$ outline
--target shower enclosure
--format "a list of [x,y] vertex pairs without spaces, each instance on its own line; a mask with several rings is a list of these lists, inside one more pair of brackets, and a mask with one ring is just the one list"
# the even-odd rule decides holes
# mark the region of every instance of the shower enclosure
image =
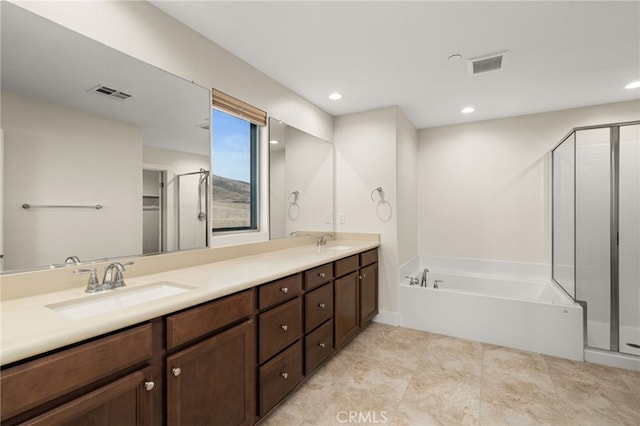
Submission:
[[176,178],[177,232],[178,249],[202,248],[208,246],[209,240],[209,199],[209,188],[210,176],[209,171],[201,168],[199,171],[180,174]]
[[552,151],[552,236],[552,279],[585,309],[585,347],[640,357],[640,121],[595,126],[574,128]]

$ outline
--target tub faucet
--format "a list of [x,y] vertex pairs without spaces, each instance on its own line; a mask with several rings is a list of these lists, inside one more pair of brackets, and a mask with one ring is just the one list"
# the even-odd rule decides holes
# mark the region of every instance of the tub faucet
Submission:
[[439,283],[441,283],[444,281],[442,280],[434,280],[434,287],[432,288],[437,289],[439,288]]
[[420,287],[427,287],[427,274],[429,271],[428,267],[423,270],[421,281]]

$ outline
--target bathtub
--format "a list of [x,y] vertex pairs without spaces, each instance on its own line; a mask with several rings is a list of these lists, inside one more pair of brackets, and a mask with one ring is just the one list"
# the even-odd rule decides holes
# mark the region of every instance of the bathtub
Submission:
[[[411,286],[408,279],[401,281],[399,292],[400,326],[493,344],[575,360],[583,361],[583,315],[581,307],[575,303],[553,283],[541,281],[523,281],[465,274],[439,273],[434,271],[428,274],[428,287]],[[434,280],[442,280],[437,290],[433,288]]]

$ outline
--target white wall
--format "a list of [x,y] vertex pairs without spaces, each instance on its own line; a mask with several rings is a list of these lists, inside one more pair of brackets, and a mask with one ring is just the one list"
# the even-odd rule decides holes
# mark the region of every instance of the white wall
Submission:
[[419,130],[418,163],[418,252],[422,255],[503,260],[550,264],[550,151],[573,127],[614,122],[637,120],[640,116],[640,103],[633,101],[465,124]]
[[[67,256],[75,255],[83,259],[94,259],[142,253],[142,182],[140,165],[142,161],[142,133],[141,128],[7,92],[2,92],[2,126],[4,130],[5,157],[4,182],[4,220],[9,226],[4,226],[5,269],[12,270],[63,262]],[[103,209],[22,209],[22,203],[54,205],[102,204]]]
[[[370,232],[379,233],[381,245],[379,264],[379,306],[382,311],[397,312],[397,271],[398,265],[397,230],[398,210],[396,190],[396,125],[397,107],[392,107],[336,117],[334,124],[335,173],[336,179],[335,191],[336,211],[338,218],[336,228],[338,232]],[[371,192],[378,187],[382,187],[384,191],[384,203],[378,202],[377,193],[373,194],[375,201],[371,200]],[[344,214],[344,224],[339,220]]]
[[[132,56],[207,88],[215,88],[265,110],[292,126],[330,142],[333,135],[333,117],[240,59],[164,13],[147,2],[138,1],[128,2],[103,1],[87,2],[55,2],[21,1],[17,5]],[[268,223],[267,218],[268,196],[265,184],[260,194],[261,228],[260,232],[247,233],[235,236],[217,235],[215,245],[255,241],[268,239]],[[266,167],[266,149],[264,144],[261,148],[261,164]],[[260,178],[266,183],[267,176],[266,172]],[[266,138],[264,130],[259,137]]]

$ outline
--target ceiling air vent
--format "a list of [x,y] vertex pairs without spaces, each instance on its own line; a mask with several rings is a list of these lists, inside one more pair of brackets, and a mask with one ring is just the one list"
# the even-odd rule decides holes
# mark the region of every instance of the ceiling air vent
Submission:
[[501,70],[505,67],[507,58],[508,51],[505,51],[497,53],[468,59],[468,70],[470,74],[475,75],[493,71]]
[[129,94],[103,85],[99,85],[87,90],[90,92],[112,98],[112,99],[125,100],[133,96]]

